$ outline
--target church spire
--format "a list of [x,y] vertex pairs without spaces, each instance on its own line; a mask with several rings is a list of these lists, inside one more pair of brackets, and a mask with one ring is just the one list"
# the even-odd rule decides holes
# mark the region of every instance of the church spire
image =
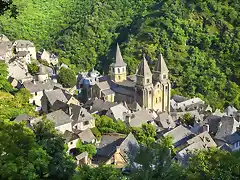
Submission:
[[145,56],[143,53],[143,59],[141,63],[140,63],[137,71],[137,75],[140,76],[145,76],[143,77],[148,76],[152,76],[152,74],[147,62],[145,58]]
[[162,55],[163,54],[160,54],[157,61],[155,66],[154,71],[162,73],[168,73],[169,70],[168,69],[164,59]]
[[123,60],[123,58],[121,54],[120,48],[117,42],[116,56],[115,62],[114,65],[117,66],[121,66],[119,67],[124,66],[126,66],[126,64]]

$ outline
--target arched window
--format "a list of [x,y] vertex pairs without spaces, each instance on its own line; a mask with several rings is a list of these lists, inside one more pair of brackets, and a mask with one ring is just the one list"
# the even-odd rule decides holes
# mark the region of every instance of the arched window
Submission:
[[125,68],[123,66],[122,70],[123,74],[125,72]]
[[118,73],[120,73],[120,68],[118,68]]
[[118,76],[118,79],[121,80],[121,76]]

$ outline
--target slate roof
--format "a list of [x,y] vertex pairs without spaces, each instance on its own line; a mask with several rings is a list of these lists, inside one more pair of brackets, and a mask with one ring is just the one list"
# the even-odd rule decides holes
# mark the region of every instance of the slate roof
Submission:
[[[66,113],[61,110],[57,110],[57,111],[52,112],[48,114],[46,114],[46,119],[50,120],[50,121],[54,122],[55,126],[56,127],[63,126],[61,125],[67,124],[72,122],[72,120]],[[36,123],[42,120],[43,117],[39,117],[39,118],[32,119],[31,122],[32,123]]]
[[142,109],[140,105],[135,101],[131,104],[128,104],[128,108],[133,111],[138,111]]
[[[93,100],[92,103],[90,102],[91,105],[89,106],[93,105],[92,106],[92,107],[89,112],[92,113],[96,112],[97,111],[109,110],[109,109],[117,104],[117,103],[105,101],[100,99],[95,99],[97,100]],[[86,107],[90,105],[84,105],[84,107]]]
[[121,53],[120,48],[117,42],[116,56],[115,61],[115,63],[113,63],[109,66],[118,67],[120,67],[128,65],[123,61],[123,59]]
[[23,48],[30,47],[34,47],[34,44],[31,42],[27,40],[16,40],[15,43],[17,48]]
[[170,112],[170,114],[175,122],[177,119],[178,121],[179,117],[183,117],[185,115],[183,114],[189,113],[193,118],[194,116],[196,120],[200,120],[200,123],[203,119],[203,118],[199,113],[197,110],[193,110],[193,111],[177,112]]
[[115,86],[117,87],[112,87],[112,90],[116,93],[125,95],[129,96],[134,97],[135,93],[135,92],[134,88],[126,88],[122,86]]
[[64,138],[66,143],[67,143],[77,139],[79,139],[78,135],[74,134],[74,133],[68,130],[66,130],[63,135],[63,140]]
[[27,114],[21,114],[17,116],[14,120],[14,121],[18,123],[19,122],[21,122],[25,120],[31,120],[35,117],[30,116]]
[[167,136],[171,136],[173,139],[173,143],[175,143],[191,135],[193,133],[190,130],[182,125],[180,125],[164,134],[163,136],[165,137]]
[[240,123],[236,121],[233,117],[225,116],[224,115],[221,119],[221,121],[219,123],[219,127],[217,132],[215,138],[221,140],[225,140],[225,138],[231,135],[236,132],[237,128],[238,126],[239,128]]
[[210,115],[206,117],[203,122],[200,123],[201,126],[205,124],[208,124],[209,126],[209,131],[212,135],[216,136],[214,135],[216,134],[218,130],[219,122],[221,121],[221,117],[219,116],[214,115]]
[[110,89],[104,89],[106,90],[102,90],[102,93],[106,96],[111,95],[116,93]]
[[65,95],[61,89],[57,89],[50,91],[46,91],[45,94],[50,104],[52,105],[58,100],[62,102],[66,103],[68,100]]
[[128,80],[124,80],[121,82],[116,82],[117,85],[128,87],[135,87],[136,83],[134,81]]
[[240,132],[236,132],[231,135],[225,138],[225,140],[229,143],[233,145],[235,143],[240,141]]
[[152,76],[152,74],[148,64],[145,58],[145,56],[143,56],[143,59],[139,65],[137,71],[137,75],[142,76]]
[[116,151],[117,146],[118,147],[120,148],[120,152],[123,156],[123,157],[127,159],[130,158],[135,155],[139,146],[135,138],[131,133],[126,136],[126,135],[115,133],[110,133],[108,134],[103,134],[99,145],[97,147],[97,156],[102,156],[110,158]]
[[0,34],[0,44],[2,42],[6,42],[10,41],[6,35],[2,34]]
[[42,82],[36,81],[36,84],[35,84],[31,81],[27,81],[23,82],[24,87],[30,91],[32,93],[41,91],[46,90],[50,90],[54,88],[54,86],[61,87],[63,87],[60,84],[56,83],[51,80],[46,81],[48,82]]
[[168,69],[164,59],[161,53],[160,56],[159,56],[155,66],[154,71],[160,72],[163,73],[168,73],[169,70]]
[[114,133],[110,133],[108,134],[103,134],[100,142],[97,146],[97,155],[100,156],[104,156],[109,157],[116,151],[116,147],[121,145],[121,144],[124,140],[126,137],[126,135],[122,134]]
[[94,118],[86,109],[80,106],[73,104],[71,104],[72,111],[71,109],[72,117],[73,121],[74,120],[73,124],[76,124],[78,122],[83,122],[93,120]]
[[141,127],[142,124],[152,120],[154,119],[152,115],[150,114],[148,110],[144,109],[140,109],[142,110],[133,113],[131,117],[131,119],[129,123],[130,126],[133,127]]
[[172,99],[177,103],[179,103],[187,100],[187,98],[182,96],[176,95],[175,95],[171,97],[173,98]]
[[118,104],[110,108],[111,113],[112,111],[112,117],[113,115],[116,120],[121,119],[119,120],[124,120],[124,113],[127,113],[128,111],[128,109],[122,104]]
[[110,86],[108,82],[107,81],[103,81],[101,82],[97,82],[96,85],[102,90],[110,89]]
[[83,141],[82,142],[86,143],[90,143],[95,139],[97,138],[93,135],[93,134],[91,130],[89,128],[79,133],[78,134],[79,138]]
[[160,127],[165,128],[163,129],[174,128],[176,125],[172,118],[167,112],[163,112],[163,113],[158,114],[158,116],[155,120],[158,125],[160,125]]

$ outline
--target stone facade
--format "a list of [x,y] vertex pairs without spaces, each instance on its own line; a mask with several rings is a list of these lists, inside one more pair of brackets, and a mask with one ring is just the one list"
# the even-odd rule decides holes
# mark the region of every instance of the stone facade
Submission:
[[[137,73],[135,75],[127,76],[126,68],[127,64],[123,60],[120,50],[119,46],[117,44],[116,57],[116,61],[110,65],[110,80],[99,82],[102,84],[108,82],[109,87],[104,86],[100,85],[96,85],[93,89],[93,94],[92,98],[103,98],[108,101],[122,102],[126,102],[131,105],[135,101],[142,107],[155,110],[161,112],[170,112],[170,99],[171,85],[170,81],[168,77],[168,69],[162,55],[159,56],[153,71],[152,73],[147,62],[144,55],[142,60],[137,69]],[[102,92],[109,90],[108,92],[112,91],[115,93],[111,93],[111,96],[105,96]]]

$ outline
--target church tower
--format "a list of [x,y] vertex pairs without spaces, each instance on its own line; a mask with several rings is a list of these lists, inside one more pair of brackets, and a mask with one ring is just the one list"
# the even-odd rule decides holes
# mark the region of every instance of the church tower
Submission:
[[169,71],[166,64],[164,59],[162,55],[163,54],[160,54],[156,63],[153,73],[153,79],[156,83],[160,83],[162,94],[161,94],[162,96],[161,101],[162,99],[161,105],[163,106],[159,109],[162,111],[170,112],[170,99],[171,85],[170,81],[168,77],[168,73]]
[[144,55],[143,54],[143,59],[141,63],[139,64],[136,75],[136,79],[135,94],[135,101],[139,103],[140,105],[141,106],[147,108],[152,109],[152,90],[153,86],[152,81],[152,74],[149,67]]
[[112,81],[117,82],[121,82],[125,80],[126,80],[126,67],[127,65],[123,60],[120,49],[118,44],[117,43],[116,55],[115,59],[115,63],[113,63],[110,65],[110,69],[111,73],[110,71]]

